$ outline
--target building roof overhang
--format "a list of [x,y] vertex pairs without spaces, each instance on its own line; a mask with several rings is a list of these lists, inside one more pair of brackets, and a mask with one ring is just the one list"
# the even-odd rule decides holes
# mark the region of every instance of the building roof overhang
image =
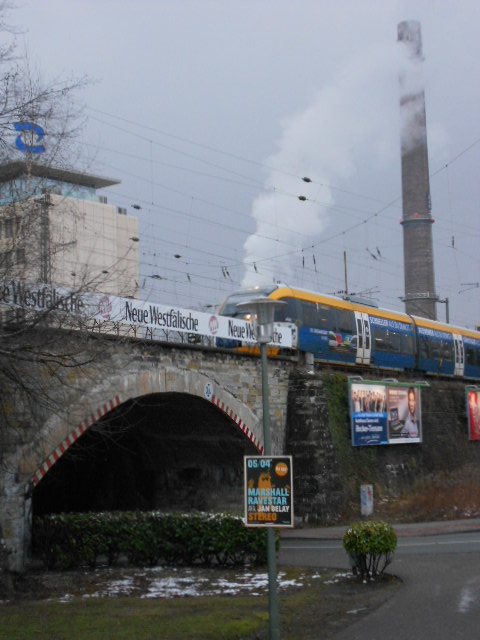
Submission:
[[42,178],[46,178],[63,182],[96,189],[104,188],[115,185],[120,184],[120,180],[103,177],[83,172],[35,163],[29,163],[22,161],[16,161],[0,165],[0,183],[5,183],[29,174],[36,177]]

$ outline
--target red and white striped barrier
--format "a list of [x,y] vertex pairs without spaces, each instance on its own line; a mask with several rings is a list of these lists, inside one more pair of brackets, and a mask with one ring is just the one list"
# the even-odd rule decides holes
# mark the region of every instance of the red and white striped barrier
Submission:
[[211,402],[216,406],[230,418],[231,418],[254,445],[258,449],[261,454],[263,454],[263,446],[253,433],[234,411],[230,409],[227,405],[214,395],[212,395]]
[[39,467],[32,478],[33,485],[36,486],[44,477],[49,470],[72,445],[93,425],[105,415],[117,407],[121,404],[120,398],[117,394],[113,399],[111,399],[100,407],[93,413],[88,416],[74,429],[72,433],[67,436]]

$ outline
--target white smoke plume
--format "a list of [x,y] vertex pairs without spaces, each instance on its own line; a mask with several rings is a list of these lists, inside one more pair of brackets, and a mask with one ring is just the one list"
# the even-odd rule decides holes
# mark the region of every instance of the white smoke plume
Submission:
[[[358,172],[362,174],[368,169],[372,175],[384,165],[400,158],[399,104],[399,86],[400,58],[405,62],[405,51],[393,40],[391,47],[373,47],[350,62],[337,77],[335,84],[320,89],[309,106],[285,122],[277,152],[264,162],[272,168],[264,183],[276,189],[258,196],[253,202],[252,215],[256,222],[256,233],[248,238],[244,245],[245,253],[243,286],[281,281],[294,285],[292,278],[301,258],[301,249],[310,247],[321,238],[329,223],[330,215],[329,210],[335,203],[335,190],[320,185],[331,185],[348,189],[349,182]],[[304,176],[310,177],[314,183],[306,184],[300,179]],[[307,197],[307,201],[298,200],[299,195]],[[367,157],[369,166],[364,166]],[[292,196],[281,195],[286,192]]]
[[[401,131],[402,153],[409,152],[419,145],[426,145],[424,80],[423,69],[423,61],[420,26],[416,21],[407,21],[400,24],[399,29],[402,33],[402,39],[398,42],[402,54],[399,61],[400,99],[402,106],[400,113],[401,119]],[[413,35],[413,40],[404,34],[407,27]]]

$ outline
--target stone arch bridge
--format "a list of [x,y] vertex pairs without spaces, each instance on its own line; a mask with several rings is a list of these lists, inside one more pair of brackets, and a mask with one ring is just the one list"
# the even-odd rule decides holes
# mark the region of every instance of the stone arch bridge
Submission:
[[[90,363],[72,371],[57,384],[53,378],[48,384],[58,385],[54,392],[57,410],[53,413],[44,412],[41,427],[31,425],[28,414],[23,416],[22,430],[10,445],[0,477],[0,528],[7,548],[10,569],[22,571],[28,551],[33,503],[37,501],[40,511],[51,501],[57,501],[57,510],[91,507],[92,493],[109,492],[110,502],[94,505],[109,508],[135,508],[141,498],[143,506],[171,506],[172,499],[189,508],[212,507],[211,500],[222,506],[241,506],[243,497],[239,483],[243,468],[241,461],[244,454],[261,454],[263,449],[261,365],[259,356],[245,357],[211,348],[98,338],[94,344],[95,356]],[[87,474],[83,476],[83,486],[73,486],[81,456],[71,455],[89,437],[90,446],[101,450],[104,439],[122,440],[124,448],[135,450],[135,461],[126,463],[139,483],[155,485],[155,496],[151,489],[131,495],[128,504],[118,502],[121,492],[123,501],[129,489],[120,479],[109,477],[108,447],[103,447],[105,463],[89,468],[98,483],[95,491]],[[273,453],[283,453],[285,438],[289,376],[296,363],[292,359],[269,362],[269,385],[272,443]],[[182,494],[179,484],[186,484],[197,498],[202,478],[197,458],[206,458],[205,466],[215,468],[206,479],[211,489],[204,488],[199,505]],[[132,439],[133,425],[142,425],[142,438]],[[67,492],[76,494],[76,504],[64,504]],[[162,478],[158,478],[157,465],[165,469]],[[63,472],[52,482],[59,467]],[[109,488],[109,482],[117,485],[116,489]]]
[[[245,356],[212,348],[72,334],[57,347],[60,355],[81,347],[84,358],[78,368],[27,365],[23,373],[40,388],[50,389],[49,401],[40,407],[17,405],[14,397],[2,411],[8,415],[11,432],[0,431],[0,570],[23,571],[29,551],[32,515],[50,512],[140,508],[241,509],[243,502],[243,456],[263,452],[261,365],[259,356]],[[304,362],[291,358],[269,359],[269,397],[273,453],[293,455],[295,517],[299,520],[329,522],[348,512],[362,482],[373,483],[376,494],[393,497],[439,478],[451,477],[460,482],[480,478],[480,443],[469,441],[465,408],[465,381],[433,379],[422,394],[422,443],[358,448],[351,447],[346,378],[352,371],[308,370]],[[370,369],[365,377],[381,379],[386,373]]]

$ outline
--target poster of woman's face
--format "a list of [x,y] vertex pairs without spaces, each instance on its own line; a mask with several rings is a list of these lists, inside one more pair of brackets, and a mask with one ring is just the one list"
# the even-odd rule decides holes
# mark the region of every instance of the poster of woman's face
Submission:
[[421,430],[421,421],[420,394],[419,390],[413,386],[396,386],[388,388],[388,416],[389,440],[397,442],[420,442],[422,437]]

